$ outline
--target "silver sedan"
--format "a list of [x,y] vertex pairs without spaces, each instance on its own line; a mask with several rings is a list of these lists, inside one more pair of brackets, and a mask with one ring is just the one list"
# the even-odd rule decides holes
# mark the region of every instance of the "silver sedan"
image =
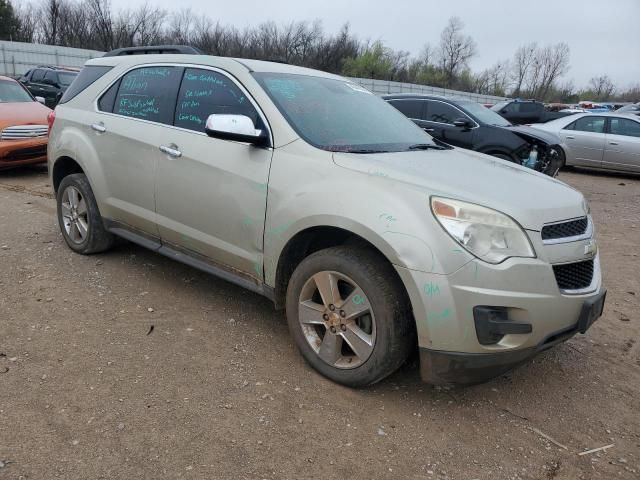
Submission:
[[584,166],[630,172],[640,172],[640,117],[630,114],[605,113],[601,114],[589,113],[584,113],[564,117],[542,124],[535,124],[531,127],[556,133],[561,139],[561,146],[565,154],[565,165]]

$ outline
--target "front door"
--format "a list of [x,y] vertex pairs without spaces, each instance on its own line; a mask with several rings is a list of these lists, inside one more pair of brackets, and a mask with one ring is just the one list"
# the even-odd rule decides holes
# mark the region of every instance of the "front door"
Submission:
[[247,92],[232,79],[219,70],[187,68],[184,73],[174,114],[174,128],[168,129],[162,143],[165,147],[158,164],[156,188],[156,206],[159,231],[163,243],[210,259],[220,266],[262,279],[262,257],[267,188],[272,149],[256,147],[248,144],[208,137],[205,132],[205,123],[210,114],[240,114],[250,117],[258,129],[266,128],[264,121]]
[[568,165],[577,165],[601,167],[604,153],[605,137],[605,127],[606,121],[605,117],[598,116],[590,114],[579,118],[565,127],[564,129],[560,130],[559,135],[562,139],[565,146],[565,154]]
[[634,172],[640,172],[640,122],[624,118],[613,117],[609,119],[609,126],[605,144],[605,151],[603,163],[603,167]]
[[463,112],[457,108],[445,102],[437,100],[428,100],[424,114],[424,125],[433,130],[431,135],[451,145],[468,149],[473,149],[473,143],[474,127],[459,127],[454,125],[454,121],[459,120],[466,120],[475,125],[477,124]]

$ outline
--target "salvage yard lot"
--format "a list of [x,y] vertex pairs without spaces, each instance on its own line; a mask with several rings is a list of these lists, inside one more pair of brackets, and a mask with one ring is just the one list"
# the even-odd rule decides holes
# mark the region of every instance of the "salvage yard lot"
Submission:
[[[640,178],[583,172],[562,172],[559,178],[582,191],[590,202],[597,229],[608,299],[604,315],[589,332],[538,356],[534,361],[485,385],[448,390],[421,384],[415,361],[371,389],[349,390],[321,377],[303,362],[288,334],[285,318],[264,298],[133,245],[126,243],[106,254],[84,257],[73,253],[65,246],[55,220],[55,206],[44,167],[35,167],[0,173],[0,479],[210,479],[397,478],[420,479],[579,479],[639,478],[640,470]],[[580,456],[578,452],[614,444],[609,449]]]

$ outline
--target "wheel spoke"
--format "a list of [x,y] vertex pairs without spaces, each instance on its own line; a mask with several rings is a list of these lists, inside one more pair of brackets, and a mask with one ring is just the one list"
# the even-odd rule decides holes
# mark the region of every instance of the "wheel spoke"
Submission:
[[84,219],[80,217],[77,221],[76,223],[78,231],[82,240],[87,236],[88,230],[88,226]]
[[71,208],[69,204],[64,202],[62,202],[61,205],[61,213],[63,217],[67,217],[70,218],[71,216]]
[[345,312],[345,320],[355,319],[366,313],[370,312],[371,308],[368,298],[360,288],[355,288],[339,308]]
[[302,324],[324,324],[323,315],[324,310],[324,306],[316,303],[310,300],[306,300],[308,301],[300,302],[298,316],[299,314],[299,319]]
[[339,333],[341,335],[358,358],[364,361],[368,358],[373,348],[373,342],[371,336],[365,332],[355,324],[347,325],[346,331]]
[[78,204],[78,191],[73,187],[69,187],[67,191],[68,191],[69,202],[72,208],[76,208]]
[[70,223],[69,236],[73,242],[78,242],[79,233],[77,225],[75,222]]
[[329,272],[320,272],[312,276],[319,291],[325,306],[335,304],[341,299],[338,291],[337,280],[335,276]]
[[318,354],[324,361],[331,365],[334,365],[341,355],[342,337],[331,333],[327,331],[324,336],[322,343],[319,349]]
[[87,212],[87,207],[84,198],[81,198],[78,204],[77,209],[77,214],[80,215],[85,215]]

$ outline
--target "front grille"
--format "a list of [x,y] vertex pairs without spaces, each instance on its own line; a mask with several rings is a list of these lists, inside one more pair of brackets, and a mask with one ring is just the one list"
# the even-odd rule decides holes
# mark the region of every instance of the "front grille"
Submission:
[[594,261],[592,258],[591,260],[568,264],[558,265],[554,265],[553,269],[556,279],[559,288],[564,291],[577,290],[588,288],[591,284],[594,273]]
[[565,222],[548,225],[544,226],[541,232],[542,240],[552,240],[582,235],[586,233],[588,226],[588,221],[587,217],[582,217],[582,218]]
[[0,134],[0,140],[19,140],[42,137],[46,137],[48,133],[48,125],[20,125],[18,126],[11,126],[3,129]]
[[47,154],[47,145],[42,145],[40,146],[32,147],[21,149],[13,150],[5,157],[1,160],[10,161],[14,161],[25,160],[39,157],[43,156]]

